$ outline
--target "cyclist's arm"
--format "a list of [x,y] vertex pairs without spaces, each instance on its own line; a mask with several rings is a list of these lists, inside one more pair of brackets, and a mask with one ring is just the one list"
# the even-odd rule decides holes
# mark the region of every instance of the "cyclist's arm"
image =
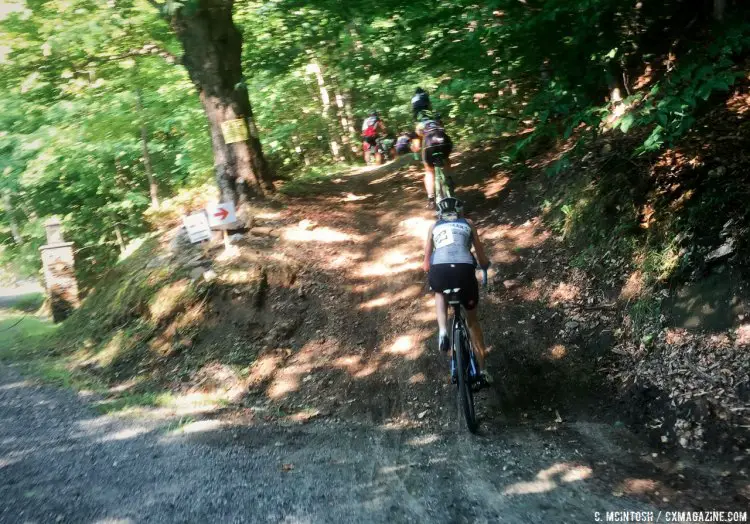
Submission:
[[433,250],[433,234],[434,225],[435,224],[431,225],[425,240],[424,249],[424,253],[423,268],[425,272],[428,272],[430,268],[430,263],[431,257]]
[[384,134],[387,134],[387,129],[385,126],[385,125],[382,120],[378,120],[377,128]]
[[472,241],[477,257],[480,267],[486,268],[489,264],[489,260],[486,255],[483,245],[479,237],[478,232],[473,222],[467,219],[472,231]]

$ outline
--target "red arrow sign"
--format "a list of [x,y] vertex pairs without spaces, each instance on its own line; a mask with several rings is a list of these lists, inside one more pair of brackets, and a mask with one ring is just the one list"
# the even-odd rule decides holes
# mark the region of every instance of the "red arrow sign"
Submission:
[[219,218],[219,220],[223,220],[226,219],[229,214],[229,213],[226,209],[222,208],[218,208],[218,210],[214,215],[214,216]]

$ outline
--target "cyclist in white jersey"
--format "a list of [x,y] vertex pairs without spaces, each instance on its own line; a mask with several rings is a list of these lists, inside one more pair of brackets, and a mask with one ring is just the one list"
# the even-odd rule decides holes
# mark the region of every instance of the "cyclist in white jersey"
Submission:
[[475,261],[471,251],[472,245],[481,268],[486,268],[490,265],[474,223],[461,216],[462,204],[457,198],[445,198],[438,203],[439,218],[430,228],[425,243],[423,268],[428,274],[429,285],[434,292],[437,317],[439,329],[439,349],[444,352],[449,351],[447,308],[446,298],[441,291],[447,289],[460,288],[459,299],[465,310],[471,340],[484,380],[489,382],[484,363],[486,348],[481,327],[478,320],[477,311],[479,292],[475,271]]

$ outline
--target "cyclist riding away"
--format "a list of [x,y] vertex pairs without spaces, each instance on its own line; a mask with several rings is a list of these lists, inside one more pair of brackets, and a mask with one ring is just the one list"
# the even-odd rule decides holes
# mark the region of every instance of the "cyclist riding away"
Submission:
[[415,143],[418,139],[418,135],[416,133],[408,131],[402,131],[398,136],[395,145],[395,150],[398,155],[402,155],[407,154],[411,152],[415,153],[419,151],[418,144],[415,148]]
[[365,119],[362,126],[363,148],[365,163],[369,163],[372,154],[374,154],[377,144],[377,140],[380,135],[385,136],[387,133],[384,123],[380,119],[377,111],[371,111],[367,119]]
[[417,122],[416,133],[422,140],[422,158],[425,170],[424,183],[428,199],[427,207],[435,210],[435,159],[438,154],[443,158],[443,168],[450,169],[450,163],[449,155],[452,151],[453,145],[450,137],[446,134],[438,115],[432,112],[429,96],[423,89],[418,87],[411,102],[413,114]]
[[490,266],[475,225],[462,216],[463,203],[456,198],[450,197],[442,200],[438,203],[438,219],[430,228],[425,243],[423,268],[428,274],[428,281],[431,289],[434,293],[439,333],[438,346],[440,351],[448,353],[450,347],[448,333],[447,302],[442,290],[460,288],[458,296],[465,311],[471,342],[480,370],[482,382],[489,383],[490,379],[486,372],[485,365],[486,348],[477,313],[479,290],[475,272],[475,260],[471,252],[472,245],[480,267],[486,269]]

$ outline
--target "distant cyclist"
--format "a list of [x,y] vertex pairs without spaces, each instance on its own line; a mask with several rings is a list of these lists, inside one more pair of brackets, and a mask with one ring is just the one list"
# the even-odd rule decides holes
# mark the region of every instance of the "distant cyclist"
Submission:
[[420,113],[432,110],[431,102],[429,96],[421,87],[417,87],[415,91],[415,95],[412,97],[411,102],[412,110],[414,119],[418,121],[420,120]]
[[419,138],[416,133],[408,131],[403,131],[398,136],[395,145],[395,151],[400,156],[411,152],[415,153],[419,151],[419,145],[415,144]]
[[365,163],[369,163],[371,156],[375,153],[377,145],[377,140],[379,136],[385,136],[387,133],[386,127],[380,118],[377,111],[371,111],[368,117],[364,121],[362,127],[363,147],[363,151]]
[[450,348],[448,334],[447,303],[442,290],[460,288],[459,299],[466,312],[466,318],[472,345],[481,371],[482,379],[485,383],[491,382],[485,368],[486,348],[481,327],[478,320],[477,309],[479,298],[479,290],[475,272],[475,260],[471,252],[473,246],[480,267],[485,269],[489,267],[489,262],[475,226],[472,222],[462,216],[463,202],[450,196],[438,202],[438,219],[431,227],[425,241],[423,269],[428,273],[428,281],[431,289],[434,293],[439,333],[438,346],[440,351],[448,352]]
[[452,141],[445,131],[438,115],[432,111],[429,96],[422,88],[418,87],[411,101],[413,115],[417,122],[416,133],[421,139],[422,160],[425,170],[424,183],[428,199],[427,207],[435,210],[435,181],[434,160],[436,153],[440,153],[444,161],[444,167],[450,170],[450,161],[449,157],[453,147]]

